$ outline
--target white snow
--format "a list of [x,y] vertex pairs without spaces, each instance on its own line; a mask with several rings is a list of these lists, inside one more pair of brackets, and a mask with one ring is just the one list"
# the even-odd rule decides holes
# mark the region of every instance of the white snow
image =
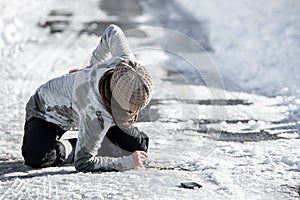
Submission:
[[234,82],[248,89],[262,91],[269,94],[278,94],[279,91],[285,93],[292,93],[299,92],[299,86],[300,62],[300,45],[299,41],[300,27],[299,15],[300,11],[300,3],[296,0],[281,0],[269,1],[267,0],[254,2],[249,0],[241,0],[243,1],[232,0],[224,2],[220,2],[216,0],[210,1],[206,1],[188,0],[183,2],[178,0],[179,3],[200,19],[205,19],[209,20],[210,37],[214,51],[214,59],[222,71],[230,76]]
[[[96,0],[83,1],[33,0],[0,0],[0,76],[1,80],[0,97],[0,199],[167,199],[295,199],[300,198],[295,189],[299,184],[300,176],[299,120],[300,40],[300,4],[297,0],[252,1],[248,0],[238,1],[195,0],[175,1],[200,20],[207,20],[211,45],[215,51],[206,53],[182,52],[174,54],[165,50],[174,46],[174,38],[185,40],[183,36],[167,30],[148,27],[147,23],[153,19],[150,14],[138,16],[136,21],[146,23],[139,28],[148,36],[142,39],[132,37],[128,38],[139,60],[147,66],[153,75],[154,87],[154,99],[162,100],[150,108],[158,111],[150,114],[150,118],[160,117],[157,121],[136,123],[138,127],[150,136],[149,158],[143,167],[125,172],[93,173],[78,173],[73,166],[56,167],[41,169],[34,169],[24,166],[20,150],[22,142],[25,106],[28,99],[38,86],[51,78],[67,73],[71,68],[84,67],[99,38],[95,36],[82,35],[78,38],[77,34],[84,22],[102,19],[104,21],[117,20],[112,16],[107,16],[104,11],[100,11]],[[49,30],[37,27],[37,23],[46,17],[50,9],[67,9],[75,14],[69,19],[72,22],[65,32],[49,35]],[[209,79],[205,74],[221,72],[219,78],[229,77],[240,89],[232,88],[225,82],[225,89],[208,87],[204,85],[187,84],[188,78],[193,78],[194,69],[188,61],[202,67],[201,75]],[[250,105],[208,105],[182,100],[214,100],[223,98],[250,102]],[[180,182],[195,181],[202,185],[201,189],[187,190],[179,187]],[[170,80],[168,71],[172,67],[176,72],[189,71]],[[69,137],[77,133],[69,131],[64,137]],[[144,44],[151,44],[151,48],[144,48]],[[214,84],[213,80],[208,80],[210,85]],[[214,71],[210,68],[215,62]],[[201,120],[206,120],[212,123],[205,123]]]
[[[200,1],[194,0],[189,0],[185,1],[175,0],[196,17],[202,20],[205,19],[209,21],[209,33],[214,52],[209,53],[220,70],[225,75],[234,83],[244,90],[270,96],[274,96],[278,95],[287,96],[285,103],[299,108],[299,103],[300,93],[299,89],[300,81],[300,42],[299,38],[300,34],[300,3],[296,0],[276,0],[272,1],[266,0],[261,1],[241,0],[217,1],[219,0],[204,0]],[[296,111],[291,111],[291,119],[299,122],[299,109]]]

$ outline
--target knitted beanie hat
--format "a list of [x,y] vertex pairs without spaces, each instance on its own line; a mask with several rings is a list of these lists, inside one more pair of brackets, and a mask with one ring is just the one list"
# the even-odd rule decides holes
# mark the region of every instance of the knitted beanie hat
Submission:
[[136,62],[127,59],[121,61],[117,64],[113,74],[110,82],[110,86],[112,93],[113,97],[122,108],[126,110],[139,110],[145,107],[149,102],[151,98],[152,92],[152,80],[150,74],[144,66]]

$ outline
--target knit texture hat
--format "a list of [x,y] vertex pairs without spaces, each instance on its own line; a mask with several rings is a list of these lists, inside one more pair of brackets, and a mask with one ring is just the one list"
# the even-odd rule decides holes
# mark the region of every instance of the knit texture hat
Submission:
[[139,110],[145,107],[149,102],[151,98],[152,94],[152,79],[150,74],[144,66],[134,61],[128,60],[123,60],[118,63],[111,78],[110,85],[113,97],[122,108],[126,110]]

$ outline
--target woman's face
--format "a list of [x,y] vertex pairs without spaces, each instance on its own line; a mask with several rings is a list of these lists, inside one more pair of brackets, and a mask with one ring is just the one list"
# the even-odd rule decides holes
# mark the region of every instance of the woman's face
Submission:
[[118,126],[125,127],[129,127],[134,123],[136,122],[137,118],[137,117],[139,110],[126,110],[120,107],[120,105],[112,98],[111,104],[112,114],[115,122]]

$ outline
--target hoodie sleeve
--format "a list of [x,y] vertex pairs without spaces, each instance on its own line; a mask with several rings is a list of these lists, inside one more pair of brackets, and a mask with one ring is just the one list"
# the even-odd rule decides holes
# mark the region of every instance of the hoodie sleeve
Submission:
[[97,156],[98,150],[101,146],[101,142],[102,142],[105,135],[111,125],[110,121],[103,116],[99,113],[97,111],[95,115],[86,114],[88,115],[83,116],[79,125],[79,133],[75,151],[75,157],[74,161],[75,167],[78,171],[122,171],[132,169],[134,168],[134,160],[132,155],[121,157],[116,158],[112,157],[103,157]]
[[125,59],[131,59],[135,60],[135,57],[130,47],[126,37],[124,33],[118,26],[114,25],[109,25],[106,29],[102,35],[99,43],[95,50],[93,52],[92,57],[89,64],[93,65],[99,62],[103,62],[112,56],[113,57],[121,57]]
[[114,158],[112,157],[106,157],[94,156],[84,148],[79,148],[76,155],[75,160],[75,168],[79,171],[87,172],[94,171],[123,171],[132,169],[135,167],[133,158],[131,155],[127,156]]

